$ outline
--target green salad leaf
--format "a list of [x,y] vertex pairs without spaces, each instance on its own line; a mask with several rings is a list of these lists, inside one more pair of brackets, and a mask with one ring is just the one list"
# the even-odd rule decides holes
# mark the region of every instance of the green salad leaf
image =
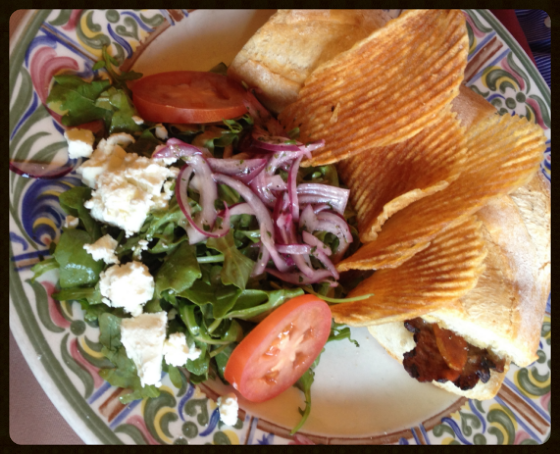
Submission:
[[206,247],[217,250],[224,255],[224,263],[221,275],[222,282],[227,285],[231,284],[242,290],[244,290],[255,264],[252,260],[247,257],[240,252],[235,245],[233,232],[231,229],[226,236],[219,238],[208,238]]
[[298,408],[298,410],[302,417],[298,424],[294,427],[290,433],[292,435],[299,431],[306,421],[310,413],[311,409],[311,387],[314,380],[315,373],[314,370],[319,363],[321,354],[319,354],[308,370],[299,378],[295,385],[299,389],[304,393],[304,401],[306,405],[304,409]]
[[54,256],[59,265],[60,273],[59,284],[62,289],[81,286],[90,286],[94,285],[98,282],[100,273],[104,270],[104,261],[95,261],[92,257],[82,246],[93,243],[92,238],[86,231],[75,229],[67,229],[62,233],[58,244],[55,251]]
[[47,259],[42,260],[33,266],[30,270],[33,272],[33,276],[31,279],[31,283],[35,282],[38,277],[47,272],[54,269],[59,269],[59,265],[55,258],[52,257]]
[[127,403],[140,398],[149,397],[156,397],[160,394],[159,389],[152,385],[142,387],[136,368],[132,360],[126,355],[126,351],[121,341],[121,334],[120,327],[122,318],[110,313],[104,313],[99,316],[100,337],[99,341],[103,346],[101,352],[117,367],[113,368],[100,369],[99,375],[113,386],[124,388],[129,388],[134,391],[120,398],[121,403]]
[[195,281],[202,276],[200,268],[196,258],[196,247],[183,241],[173,252],[166,257],[163,264],[155,277],[155,287],[157,295],[161,295],[163,291],[170,290],[177,294],[191,287]]
[[48,103],[58,103],[61,110],[66,111],[62,118],[62,123],[66,126],[75,126],[92,121],[101,119],[106,121],[109,120],[107,110],[96,106],[95,102],[98,96],[112,84],[107,80],[103,80],[87,82],[75,75],[54,75],[55,84],[50,91],[46,101]]
[[199,306],[203,306],[207,304],[211,304],[213,308],[213,318],[223,318],[235,303],[242,291],[233,285],[214,285],[210,282],[199,279],[194,282],[192,286],[181,291],[177,296],[185,298]]
[[[132,133],[143,130],[142,126],[135,123],[132,117],[138,114],[129,97],[125,91],[114,87],[110,87],[105,91],[100,94],[95,103],[95,106],[104,109],[108,112],[105,117],[108,128],[110,133],[125,132]],[[110,117],[110,123],[106,120]]]
[[91,216],[89,211],[83,204],[91,198],[91,189],[84,186],[76,186],[60,194],[59,199],[61,207],[66,213],[75,217],[79,218],[86,231],[90,234],[93,242],[101,237],[101,231],[99,223]]
[[284,289],[267,291],[258,289],[247,289],[243,291],[237,300],[231,311],[227,313],[227,317],[245,320],[258,321],[268,314],[277,307],[283,304],[290,299],[305,294],[301,288],[294,288],[292,289]]

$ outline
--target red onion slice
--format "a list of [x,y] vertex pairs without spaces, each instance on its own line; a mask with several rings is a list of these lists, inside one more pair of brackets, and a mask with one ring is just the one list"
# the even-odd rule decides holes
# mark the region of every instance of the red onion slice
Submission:
[[286,271],[288,266],[283,258],[279,254],[275,247],[274,230],[274,225],[272,219],[268,210],[264,204],[256,194],[246,185],[232,177],[217,173],[214,176],[215,181],[219,183],[225,184],[238,192],[248,204],[252,206],[260,226],[261,240],[263,244],[268,250],[277,268],[281,271]]
[[26,178],[45,179],[55,179],[63,177],[72,171],[73,167],[72,165],[68,163],[58,167],[51,164],[26,161],[9,161],[9,169],[13,172]]
[[316,257],[325,267],[332,275],[337,281],[339,278],[339,274],[331,260],[327,257],[327,255],[317,248],[310,254]]
[[[214,202],[218,196],[216,185],[212,178],[212,174],[208,165],[204,159],[197,155],[189,156],[189,163],[184,166],[180,171],[177,178],[176,189],[176,198],[181,209],[187,218],[189,224],[186,229],[189,237],[189,244],[196,244],[209,237],[217,238],[226,235],[230,227],[230,212],[226,204],[222,224],[219,229],[212,231],[217,217],[217,213],[214,206]],[[200,203],[202,210],[193,217],[192,216],[187,194],[190,178],[194,170],[197,175],[202,186],[200,189]]]
[[340,238],[344,238],[344,239],[349,245],[353,240],[351,232],[344,218],[337,214],[325,211],[323,211],[317,214],[317,218],[319,222],[317,229],[322,230],[333,233],[335,235]]
[[332,253],[331,249],[327,246],[320,240],[317,237],[306,231],[302,231],[302,235],[304,242],[313,247],[315,247],[323,253],[329,257]]
[[285,254],[310,254],[312,248],[308,245],[304,244],[288,244],[284,245],[277,245],[278,252]]
[[285,136],[273,136],[259,128],[256,125],[252,132],[252,137],[254,142],[253,146],[269,151],[275,152],[288,151],[298,151],[300,147],[294,143],[285,143],[292,140]]
[[213,172],[219,172],[224,174],[233,176],[248,184],[266,167],[267,160],[263,158],[257,159],[226,159],[208,158],[207,160]]
[[241,215],[246,214],[251,215],[255,215],[255,213],[252,207],[247,203],[240,203],[233,205],[229,210],[230,216],[237,215]]
[[301,230],[305,230],[310,233],[313,233],[317,228],[318,220],[311,205],[307,205],[302,211],[300,215],[299,223],[299,227]]
[[312,203],[314,204],[325,203],[331,206],[333,209],[343,215],[348,202],[349,194],[350,190],[324,184],[314,183],[303,183],[297,186],[297,193],[300,198],[302,204]]
[[253,270],[251,275],[254,277],[264,273],[266,267],[270,258],[270,254],[266,247],[262,243],[261,246],[258,260]]
[[299,220],[299,208],[297,186],[297,173],[303,156],[298,156],[292,163],[288,176],[288,193],[292,216],[295,223]]
[[198,147],[175,138],[171,138],[167,140],[166,145],[161,145],[157,146],[151,158],[178,158],[196,155],[202,155],[206,157],[212,157],[211,153],[206,148]]

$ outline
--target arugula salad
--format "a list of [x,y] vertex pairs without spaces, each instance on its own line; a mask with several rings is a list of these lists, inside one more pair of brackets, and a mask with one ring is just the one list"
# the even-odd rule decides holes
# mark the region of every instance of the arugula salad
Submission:
[[[73,75],[56,75],[47,101],[49,109],[61,115],[74,164],[54,174],[34,176],[52,179],[75,169],[85,184],[60,194],[60,205],[68,217],[57,244],[51,243],[51,257],[33,266],[34,280],[48,270],[58,269],[59,281],[53,299],[78,301],[88,324],[99,327],[103,355],[114,365],[99,372],[109,384],[131,390],[120,398],[122,403],[158,396],[161,376],[165,372],[176,387],[181,387],[180,367],[187,371],[191,383],[196,384],[212,378],[239,377],[255,364],[228,366],[230,359],[248,346],[239,347],[263,322],[274,338],[263,356],[282,358],[283,345],[292,345],[287,366],[263,366],[264,398],[272,397],[293,384],[302,390],[305,401],[301,421],[293,431],[299,430],[309,414],[314,373],[326,341],[351,340],[349,328],[335,324],[328,315],[316,315],[307,307],[319,300],[321,304],[342,302],[347,292],[357,284],[357,275],[340,277],[334,264],[359,247],[354,214],[348,204],[348,190],[341,186],[335,166],[300,167],[301,161],[323,143],[298,143],[298,129],[287,132],[245,87],[231,85],[222,63],[208,73],[178,72],[141,78],[141,74],[116,70],[116,62],[104,48],[103,59],[94,66],[97,76],[89,82]],[[296,299],[292,319],[273,319],[277,309]],[[306,331],[292,344],[286,326],[297,328],[299,322]],[[314,340],[320,322],[328,327],[323,341]],[[298,349],[309,336],[315,355]],[[252,341],[251,354],[268,340]],[[243,395],[241,381],[232,382],[235,389]]]

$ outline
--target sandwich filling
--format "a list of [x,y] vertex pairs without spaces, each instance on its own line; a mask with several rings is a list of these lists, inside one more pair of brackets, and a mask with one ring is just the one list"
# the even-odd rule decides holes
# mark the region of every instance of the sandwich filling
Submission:
[[462,390],[473,389],[480,379],[485,384],[490,378],[491,368],[497,372],[504,372],[505,360],[486,349],[482,349],[469,343],[460,336],[449,330],[440,327],[434,323],[429,323],[420,318],[405,321],[405,327],[414,334],[415,348],[403,355],[403,366],[410,376],[421,382],[437,381],[441,383],[449,381]]

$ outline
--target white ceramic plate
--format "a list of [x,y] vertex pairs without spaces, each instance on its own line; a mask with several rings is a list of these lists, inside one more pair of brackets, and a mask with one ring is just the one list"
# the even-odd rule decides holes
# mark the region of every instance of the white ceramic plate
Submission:
[[[57,181],[31,180],[10,173],[10,327],[34,374],[65,419],[87,443],[213,444],[300,444],[305,443],[354,444],[374,443],[425,444],[514,444],[543,443],[550,433],[550,304],[547,309],[537,363],[525,368],[512,367],[497,398],[483,402],[463,400],[432,386],[416,382],[362,329],[351,330],[360,347],[345,341],[329,345],[318,366],[312,390],[312,411],[306,426],[293,438],[288,431],[299,420],[298,406],[304,407],[302,394],[294,388],[266,403],[257,405],[241,401],[240,419],[234,428],[221,424],[214,400],[227,389],[219,382],[194,387],[183,376],[183,387],[177,390],[166,376],[160,398],[123,405],[117,400],[121,392],[99,378],[97,370],[107,364],[99,352],[97,328],[85,324],[79,304],[54,302],[49,296],[57,279],[54,272],[32,285],[30,267],[40,255],[48,256],[48,243],[57,241],[64,217],[57,203],[57,194],[79,181],[73,173]],[[43,10],[29,13],[16,32],[10,48],[10,159],[42,159],[63,164],[67,159],[63,130],[43,105],[53,73],[69,69],[88,77],[104,43],[126,66],[147,75],[168,70],[207,70],[221,62],[229,64],[240,48],[273,11],[147,10]],[[525,115],[542,126],[550,142],[550,91],[529,59],[501,24],[488,11],[467,11],[470,47],[466,82],[503,111]],[[550,179],[550,144],[541,167]]]

